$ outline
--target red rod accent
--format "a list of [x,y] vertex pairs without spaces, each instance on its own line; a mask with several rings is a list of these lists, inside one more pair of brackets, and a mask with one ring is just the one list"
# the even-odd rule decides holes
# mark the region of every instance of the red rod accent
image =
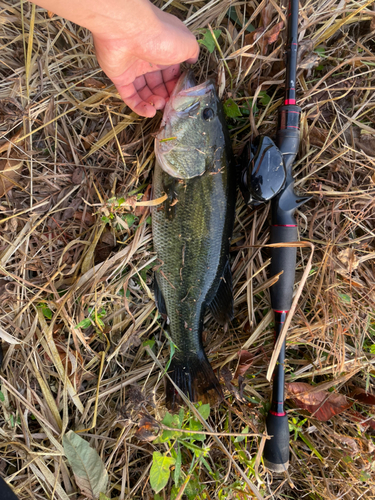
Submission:
[[269,412],[275,416],[282,417],[280,416],[285,416],[286,414],[286,412],[280,413],[272,411]]
[[294,105],[296,104],[296,100],[294,99],[287,99],[284,101],[284,105]]
[[297,225],[289,224],[287,225],[273,225],[273,227],[297,227]]
[[274,312],[281,313],[287,313],[290,311],[288,310],[281,310],[283,311],[278,310],[274,310]]

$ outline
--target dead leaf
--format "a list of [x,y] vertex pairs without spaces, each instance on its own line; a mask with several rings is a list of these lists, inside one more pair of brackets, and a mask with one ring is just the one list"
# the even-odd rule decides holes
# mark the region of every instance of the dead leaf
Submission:
[[135,434],[138,439],[142,441],[150,442],[156,439],[158,435],[160,428],[155,420],[147,416],[144,416],[139,423],[139,427]]
[[267,44],[269,45],[276,42],[279,36],[281,30],[283,29],[284,25],[283,21],[282,21],[278,23],[265,34],[264,37]]
[[[136,206],[135,209],[135,215],[140,216],[142,215],[150,209],[146,206]],[[151,184],[149,184],[146,189],[145,192],[142,197],[142,201],[150,201],[151,199]]]
[[338,441],[345,445],[345,447],[349,447],[350,449],[350,453],[355,454],[359,452],[359,448],[354,438],[351,438],[347,436],[342,436],[335,434],[333,438],[336,441]]
[[74,214],[74,219],[79,220],[83,220],[83,222],[89,226],[93,225],[96,221],[96,219],[94,215],[87,211],[85,213],[81,211],[76,211]]
[[350,396],[359,402],[363,404],[370,405],[375,405],[375,395],[367,393],[364,389],[360,388],[356,388],[351,394]]
[[347,249],[342,250],[338,255],[339,260],[344,264],[348,272],[351,272],[357,268],[359,264],[359,260],[356,256],[354,249],[350,248],[345,248]]
[[81,84],[85,87],[101,89],[105,88],[107,86],[102,82],[100,81],[90,77],[91,78],[88,78]]
[[349,411],[348,414],[349,418],[353,421],[358,423],[360,425],[365,429],[368,425],[371,429],[375,430],[375,420],[372,419],[364,416],[358,412],[353,411]]
[[[65,346],[61,344],[56,343],[56,348],[59,355],[64,368],[67,367],[67,373],[68,377],[72,384],[76,389],[79,389],[82,380],[83,370],[83,359],[81,355],[78,351],[74,351],[69,348],[68,355],[68,360],[66,360],[67,350]],[[45,355],[47,362],[52,363],[52,361],[47,353]]]
[[81,184],[84,179],[84,169],[79,167],[78,167],[73,171],[72,178],[72,183],[76,185],[77,185]]
[[261,19],[260,23],[265,29],[271,23],[272,19],[272,15],[275,9],[274,8],[271,2],[268,2],[261,12]]
[[316,387],[313,387],[306,383],[295,382],[293,383],[286,384],[287,395],[287,399],[292,399],[298,407],[305,409],[310,412],[315,419],[322,421],[327,421],[327,420],[351,407],[353,403],[347,401],[346,396],[326,391],[315,391]]
[[300,70],[301,69],[305,69],[310,70],[314,67],[318,65],[320,60],[321,59],[319,55],[315,53],[311,53],[303,59],[299,65]]
[[241,376],[245,375],[245,374],[251,365],[253,360],[253,356],[249,351],[245,350],[242,350],[238,352],[239,362],[235,373],[233,378],[235,379]]
[[23,160],[19,158],[19,153],[12,151],[9,155],[9,157],[3,158],[0,159],[0,198],[4,196],[7,192],[15,186],[17,186],[21,173],[21,169],[23,165]]

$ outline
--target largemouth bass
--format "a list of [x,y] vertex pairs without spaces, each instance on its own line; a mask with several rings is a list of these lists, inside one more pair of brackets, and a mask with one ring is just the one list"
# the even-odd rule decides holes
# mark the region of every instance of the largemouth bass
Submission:
[[[168,318],[170,334],[176,348],[168,373],[177,386],[194,402],[199,401],[215,404],[222,399],[222,390],[203,349],[202,340],[203,318],[208,307],[219,324],[224,324],[233,318],[233,301],[231,271],[228,258],[230,239],[233,225],[236,192],[235,181],[235,170],[229,136],[222,107],[213,83],[209,81],[196,86],[191,73],[186,73],[181,76],[165,108],[161,129],[155,140],[156,163],[153,182],[154,197],[169,196],[163,204],[153,209],[152,222],[154,246],[161,265],[155,276],[155,297],[160,313]],[[167,378],[166,387],[167,405],[173,408],[182,401],[172,383]]]

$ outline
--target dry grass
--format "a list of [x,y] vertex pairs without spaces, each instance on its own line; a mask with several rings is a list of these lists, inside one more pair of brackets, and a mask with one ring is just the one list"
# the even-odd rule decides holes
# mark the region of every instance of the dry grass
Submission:
[[[153,134],[158,128],[160,115],[149,121],[131,114],[97,64],[89,32],[29,4],[15,0],[0,3],[0,132],[3,163],[15,166],[10,176],[12,187],[0,199],[0,330],[5,354],[1,376],[0,471],[22,499],[75,499],[76,486],[62,449],[62,436],[70,429],[79,430],[103,458],[110,477],[112,499],[154,498],[147,478],[153,451],[164,447],[139,441],[134,435],[143,411],[160,421],[165,410],[161,367],[170,355],[150,289],[155,258],[147,207],[126,205],[117,209],[113,198],[136,200],[135,195],[145,193],[153,175]],[[321,384],[349,397],[355,386],[373,392],[375,328],[374,206],[375,180],[375,106],[374,5],[364,1],[315,0],[301,7],[301,36],[303,52],[299,74],[299,102],[303,109],[301,150],[295,170],[297,189],[314,197],[298,214],[302,239],[315,245],[313,262],[288,334],[288,379]],[[227,435],[208,437],[211,453],[207,459],[216,475],[215,481],[203,468],[197,472],[201,486],[195,498],[252,498],[249,481],[267,498],[374,499],[373,432],[365,421],[373,415],[372,406],[357,405],[324,423],[291,404],[289,414],[297,432],[291,435],[292,458],[288,476],[273,477],[262,467],[260,450],[265,441],[257,436],[237,444]],[[222,53],[203,50],[196,71],[199,80],[220,75],[223,99],[232,98],[251,114],[229,122],[236,153],[257,132],[274,134],[276,111],[283,93],[283,30],[275,43],[267,44],[267,32],[285,18],[285,11],[275,1],[172,1],[166,9],[178,15],[199,37],[201,28],[221,29],[220,45]],[[212,411],[208,426],[216,432],[241,432],[246,425],[255,435],[264,433],[264,408],[271,391],[266,375],[273,348],[272,319],[269,302],[266,251],[258,247],[268,243],[269,206],[250,211],[239,196],[232,250],[236,317],[226,333],[208,316],[205,323],[206,350],[214,367],[236,368],[238,351],[245,346],[255,358],[240,388],[242,401],[234,389],[226,391],[226,404]],[[244,23],[268,27],[255,44],[251,34],[240,28]],[[297,282],[301,279],[311,249],[301,248],[298,255]],[[149,339],[156,340],[152,357],[142,342]],[[91,314],[92,324],[88,329],[76,326]],[[227,18],[230,4],[239,21]],[[271,102],[260,101],[265,90]]]

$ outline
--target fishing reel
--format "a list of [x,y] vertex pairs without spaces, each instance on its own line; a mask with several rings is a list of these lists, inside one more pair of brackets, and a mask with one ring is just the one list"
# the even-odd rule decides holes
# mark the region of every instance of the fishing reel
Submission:
[[241,156],[240,163],[241,167],[240,176],[240,188],[246,204],[258,205],[266,202],[272,199],[281,191],[285,184],[286,176],[286,171],[282,154],[270,137],[266,136],[258,136],[253,143],[246,146]]

